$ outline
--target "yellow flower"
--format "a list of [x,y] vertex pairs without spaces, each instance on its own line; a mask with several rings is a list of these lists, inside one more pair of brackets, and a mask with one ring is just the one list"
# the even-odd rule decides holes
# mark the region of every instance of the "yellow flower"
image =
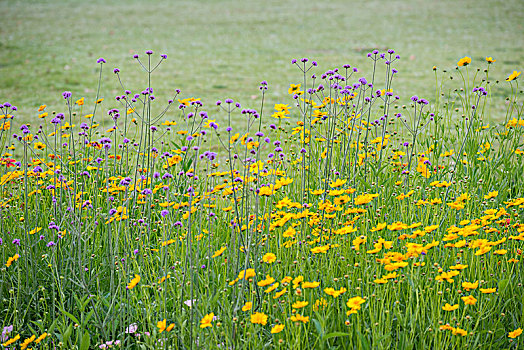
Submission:
[[460,66],[466,66],[471,63],[471,58],[466,56],[466,57],[461,58],[458,62],[457,65]]
[[218,257],[219,256],[223,254],[223,253],[226,249],[226,247],[222,247],[222,248],[216,251],[215,252],[212,256],[212,258]]
[[263,287],[267,286],[275,282],[275,279],[269,275],[266,275],[266,279],[262,280],[257,283],[258,286]]
[[481,288],[479,289],[481,293],[486,294],[490,294],[496,292],[496,288],[489,288],[483,289],[485,288]]
[[271,330],[271,334],[275,334],[279,333],[284,329],[285,325],[281,324],[279,325],[275,325]]
[[377,226],[374,227],[369,230],[372,232],[377,232],[383,230],[385,227],[386,229],[387,224],[385,223],[378,223]]
[[457,327],[458,328],[452,328],[452,334],[455,335],[465,336],[467,335],[467,331],[464,330]]
[[212,327],[211,322],[212,322],[215,315],[213,314],[215,313],[209,313],[202,318],[200,322],[200,328]]
[[39,105],[38,112],[44,111],[43,110],[48,106],[44,105],[41,105],[40,107]]
[[486,57],[486,60],[488,64],[490,64],[496,62],[496,59],[494,59],[491,57]]
[[375,198],[379,196],[379,194],[364,194],[356,197],[354,202],[356,206],[357,205],[361,205],[366,204],[370,202]]
[[473,283],[469,282],[463,282],[462,284],[462,288],[463,288],[467,291],[478,288],[479,282],[480,281],[477,281]]
[[508,77],[507,79],[506,77],[506,81],[511,81],[516,79],[520,76],[521,72],[513,71]]
[[477,301],[477,299],[470,295],[469,296],[461,297],[461,298],[467,306],[468,305],[475,305]]
[[5,265],[7,266],[5,267],[9,267],[11,266],[13,262],[17,261],[20,256],[18,255],[20,254],[16,254],[13,256],[8,258],[8,259]]
[[46,338],[48,334],[45,331],[43,334],[38,337],[35,341],[35,344],[37,344],[41,342],[42,340]]
[[84,104],[84,97],[82,97],[82,98],[76,101],[75,103],[80,106]]
[[492,191],[494,192],[489,192],[488,194],[484,196],[484,199],[487,200],[493,198],[494,198],[499,195],[497,194],[500,192],[496,191]]
[[135,274],[135,276],[130,282],[127,286],[127,289],[131,290],[132,289],[140,282],[141,278],[139,275]]
[[459,308],[459,304],[453,305],[449,305],[451,304],[447,303],[441,308],[445,311],[451,311],[455,310]]
[[166,319],[163,320],[158,322],[157,321],[157,326],[159,330],[159,333],[162,333],[166,328]]
[[508,337],[511,338],[515,338],[520,335],[522,334],[523,330],[520,328],[517,329],[511,332],[509,332]]
[[250,320],[252,324],[257,324],[266,325],[267,323],[268,316],[267,315],[263,313],[258,312],[253,314],[252,313]]
[[29,338],[25,339],[23,343],[21,345],[21,350],[25,350],[30,343],[33,342],[36,337],[37,336],[33,335]]
[[288,114],[290,109],[289,105],[285,104],[275,104],[274,107],[275,110],[281,112],[285,112],[285,114]]
[[334,288],[325,288],[324,291],[327,294],[334,297],[335,298],[345,293],[347,290],[347,289],[343,287],[339,290],[335,290]]
[[266,253],[263,257],[263,261],[269,264],[270,264],[276,261],[276,255],[272,253]]
[[356,297],[351,298],[347,301],[346,305],[353,310],[360,310],[361,306],[360,305],[364,303],[365,303],[365,299],[362,298],[358,296]]
[[338,179],[335,181],[330,183],[330,185],[332,188],[336,188],[341,186],[344,185],[347,181],[347,179],[341,180],[343,179]]
[[292,304],[292,308],[297,309],[299,309],[304,307],[308,305],[310,303],[306,301],[298,301]]
[[174,328],[175,324],[174,323],[170,324],[166,329],[166,332],[169,332]]
[[12,344],[18,340],[20,339],[20,335],[16,335],[16,336],[8,340],[1,345],[4,347],[6,347]]
[[305,323],[309,322],[309,317],[307,316],[303,316],[299,314],[297,314],[295,315],[290,317],[290,320],[294,322],[301,322]]
[[300,90],[301,84],[290,84],[290,88],[288,89],[288,93],[291,94],[295,94],[299,95],[303,94],[303,91]]
[[46,148],[46,145],[44,143],[40,142],[36,142],[35,144],[34,142],[34,148],[38,150],[42,150]]
[[251,310],[252,306],[252,302],[246,302],[246,304],[242,307],[242,311],[245,311],[243,312]]
[[318,282],[303,282],[302,284],[302,288],[315,288],[319,286],[321,284]]
[[277,283],[279,282],[275,283],[266,289],[265,292],[266,293],[268,294],[275,290],[277,287],[278,289],[279,283]]
[[294,279],[293,278],[292,284],[293,282],[293,288],[297,288],[304,279],[303,276],[299,276]]

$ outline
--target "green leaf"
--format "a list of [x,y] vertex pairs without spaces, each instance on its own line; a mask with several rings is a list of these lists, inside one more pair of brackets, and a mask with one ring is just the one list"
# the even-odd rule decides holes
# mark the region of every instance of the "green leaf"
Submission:
[[70,336],[71,336],[73,329],[73,324],[70,324],[69,326],[63,334],[62,341],[63,343],[67,345],[69,341]]
[[360,340],[360,344],[362,347],[362,348],[367,350],[371,348],[370,347],[369,343],[367,339],[364,335],[359,332],[358,331],[358,335]]
[[351,335],[349,333],[339,332],[332,332],[327,334],[323,337],[323,340],[327,340],[336,337],[342,337]]
[[314,319],[312,320],[318,333],[321,337],[323,336],[323,332],[322,327],[320,323],[317,319]]
[[81,324],[80,323],[76,317],[68,312],[62,309],[60,309],[60,311],[74,322],[77,324]]
[[88,350],[90,345],[90,336],[87,330],[82,338],[80,345],[80,349],[78,350]]

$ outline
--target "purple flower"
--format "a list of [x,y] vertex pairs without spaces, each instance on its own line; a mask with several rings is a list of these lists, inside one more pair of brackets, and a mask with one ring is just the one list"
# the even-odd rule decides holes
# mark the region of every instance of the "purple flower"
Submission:
[[162,59],[167,59],[167,54],[162,54],[160,55]]
[[104,58],[100,57],[99,59],[98,57],[97,63],[106,63],[106,60]]
[[148,50],[144,52],[148,55],[152,55],[153,53],[153,51],[152,50]]
[[162,217],[166,217],[169,213],[169,211],[165,209],[166,210],[162,210],[161,213]]
[[14,244],[20,246],[20,239],[15,239],[11,242]]
[[291,62],[291,64],[294,64],[298,61],[296,59],[292,59]]
[[113,72],[115,73],[113,74],[117,74],[121,71],[117,68],[114,68]]

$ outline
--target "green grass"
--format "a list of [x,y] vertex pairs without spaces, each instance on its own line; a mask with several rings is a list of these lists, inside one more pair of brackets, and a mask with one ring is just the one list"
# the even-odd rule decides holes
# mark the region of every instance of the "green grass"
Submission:
[[434,82],[430,73],[433,64],[442,69],[452,69],[459,58],[468,55],[477,63],[488,55],[498,59],[492,69],[492,76],[501,79],[515,69],[521,69],[524,58],[524,2],[516,0],[506,1],[309,1],[180,1],[175,2],[129,1],[109,5],[101,1],[71,1],[66,3],[53,0],[40,2],[0,2],[3,19],[0,28],[0,99],[21,107],[18,120],[30,121],[35,114],[33,108],[45,103],[58,111],[65,109],[59,95],[68,89],[76,96],[94,100],[98,67],[95,62],[99,56],[108,59],[101,96],[110,99],[120,90],[111,72],[113,67],[119,67],[128,86],[134,91],[141,91],[145,86],[132,55],[150,49],[170,56],[154,77],[157,96],[167,96],[176,88],[181,88],[183,96],[203,97],[207,105],[229,96],[250,107],[256,107],[257,85],[263,79],[270,82],[269,101],[289,103],[291,99],[286,94],[288,83],[299,81],[300,75],[290,63],[291,58],[309,57],[320,62],[318,72],[348,63],[368,73],[371,65],[363,54],[375,48],[392,48],[403,57],[397,67],[400,72],[394,86],[403,99],[415,94],[429,98],[434,96]]

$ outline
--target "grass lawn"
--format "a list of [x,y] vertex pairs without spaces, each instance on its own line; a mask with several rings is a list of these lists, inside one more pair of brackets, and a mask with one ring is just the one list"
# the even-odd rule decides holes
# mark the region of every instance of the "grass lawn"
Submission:
[[112,107],[108,100],[120,91],[111,71],[115,66],[120,68],[127,86],[135,92],[145,88],[144,76],[131,56],[151,48],[156,54],[167,53],[168,59],[154,75],[155,95],[167,99],[175,88],[181,88],[183,97],[202,97],[206,105],[213,104],[216,100],[231,97],[249,107],[257,107],[258,83],[265,79],[270,83],[269,102],[288,103],[292,101],[287,94],[288,83],[301,81],[300,72],[289,63],[292,58],[308,57],[319,62],[317,73],[348,63],[359,68],[366,77],[370,74],[371,65],[365,54],[375,48],[383,49],[392,48],[403,57],[397,67],[400,72],[394,86],[401,97],[407,99],[414,94],[428,98],[434,97],[434,76],[431,70],[434,65],[442,69],[453,69],[458,59],[466,55],[473,58],[473,68],[484,67],[484,58],[489,55],[497,59],[490,76],[502,79],[515,69],[521,69],[524,58],[524,2],[518,0],[500,1],[350,1],[342,0],[320,1],[251,1],[127,1],[110,4],[100,1],[47,1],[0,1],[0,11],[4,14],[0,32],[0,101],[9,101],[20,108],[16,123],[33,120],[36,106],[45,104],[58,111],[64,109],[60,94],[67,89],[75,95],[93,101],[98,77],[96,59],[101,56],[107,59],[101,95],[106,99],[104,108]]

